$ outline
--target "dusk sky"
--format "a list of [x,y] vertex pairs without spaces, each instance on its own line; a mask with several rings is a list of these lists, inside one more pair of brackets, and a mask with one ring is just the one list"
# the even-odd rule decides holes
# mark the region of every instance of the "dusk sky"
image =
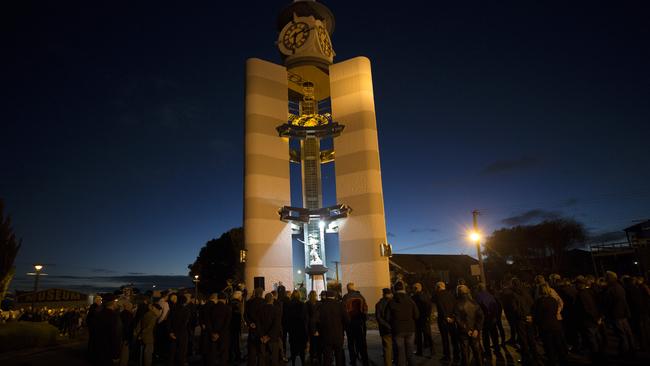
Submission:
[[[618,231],[650,216],[650,4],[645,1],[492,1],[408,1],[325,1],[337,18],[333,38],[337,62],[363,54],[372,62],[388,236],[396,253],[475,253],[463,236],[473,209],[479,209],[483,232],[560,216],[576,218],[594,235]],[[2,6],[6,50],[3,54],[0,145],[0,194],[24,244],[16,261],[19,278],[36,262],[47,263],[46,273],[72,276],[183,275],[206,241],[242,224],[243,186],[244,67],[249,56],[281,63],[276,46],[276,16],[289,0],[134,4],[130,2],[13,2]]]

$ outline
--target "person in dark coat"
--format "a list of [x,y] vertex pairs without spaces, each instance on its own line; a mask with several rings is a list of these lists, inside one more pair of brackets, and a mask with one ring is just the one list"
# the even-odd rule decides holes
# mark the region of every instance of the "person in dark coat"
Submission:
[[450,340],[453,350],[453,355],[454,359],[460,359],[460,351],[458,345],[456,329],[452,317],[456,302],[456,298],[451,292],[447,290],[444,282],[437,282],[436,287],[435,294],[433,299],[436,305],[437,313],[437,323],[441,335],[443,350],[443,356],[440,360],[444,362],[451,360]]
[[202,357],[202,361],[204,366],[208,366],[210,362],[211,352],[211,343],[209,329],[208,325],[210,316],[212,312],[212,308],[217,304],[218,298],[217,294],[212,294],[204,304],[200,305],[199,310],[199,325],[201,329],[200,344],[200,352]]
[[647,336],[643,326],[648,315],[647,302],[644,298],[648,295],[644,295],[642,291],[633,278],[629,276],[623,276],[623,284],[630,312],[631,328],[635,337],[642,349],[646,348],[647,342]]
[[635,350],[634,338],[629,324],[630,312],[626,298],[625,291],[618,281],[616,273],[609,271],[606,272],[607,286],[605,297],[606,317],[613,327],[618,340],[618,346],[619,356],[623,357],[627,355],[631,355]]
[[243,318],[242,312],[243,308],[242,303],[242,293],[238,290],[233,292],[229,305],[232,311],[232,316],[230,324],[230,330],[229,341],[230,345],[229,352],[229,357],[232,363],[239,363],[241,359],[240,341],[241,335],[241,329]]
[[511,281],[509,280],[502,281],[502,286],[497,296],[498,299],[503,308],[503,312],[509,325],[510,331],[510,338],[504,343],[512,345],[518,344],[517,335],[516,328],[517,330],[516,317],[514,307],[514,302],[515,296],[511,286]]
[[246,302],[244,315],[246,323],[248,327],[248,332],[247,347],[248,351],[247,358],[247,366],[257,366],[261,356],[261,343],[259,330],[261,325],[262,314],[261,312],[265,302],[262,297],[263,293],[263,289],[258,287],[253,290],[253,297]]
[[599,356],[601,352],[599,338],[598,327],[602,322],[602,316],[599,309],[595,293],[590,287],[590,283],[580,276],[576,280],[577,295],[576,296],[576,322],[578,330],[581,335],[583,343],[589,350],[592,361],[595,361]]
[[187,297],[181,295],[176,303],[170,307],[169,320],[169,334],[170,342],[169,365],[180,365],[182,366],[186,364],[189,336],[188,329],[188,325],[191,315],[190,310],[187,305]]
[[88,310],[86,317],[86,323],[88,330],[88,345],[87,349],[88,355],[88,359],[92,362],[95,358],[97,351],[97,334],[96,319],[97,315],[101,312],[102,308],[102,297],[98,295],[93,298],[93,304],[91,304]]
[[382,342],[382,347],[384,363],[384,366],[391,366],[393,358],[393,350],[392,329],[390,323],[390,318],[389,305],[393,298],[393,292],[388,288],[384,288],[382,291],[382,298],[375,304],[375,315],[378,325],[379,332]]
[[366,330],[366,324],[368,308],[365,298],[356,289],[354,283],[348,283],[346,296],[345,294],[342,300],[346,310],[350,319],[350,323],[346,331],[348,343],[348,350],[350,358],[350,364],[355,365],[358,358],[360,357],[363,365],[368,366],[369,362],[367,350]]
[[389,303],[390,321],[393,338],[396,344],[397,362],[397,366],[403,366],[407,364],[410,366],[415,364],[413,348],[416,326],[416,322],[420,315],[416,305],[406,293],[403,282],[397,282],[394,287],[395,293],[393,300]]
[[305,350],[307,345],[308,333],[308,318],[307,307],[302,301],[301,296],[301,292],[297,291],[293,291],[291,296],[291,300],[287,305],[286,314],[287,312],[289,341],[291,355],[290,359],[293,366],[295,366],[296,358],[300,359],[301,365],[305,365]]
[[280,353],[282,345],[281,340],[283,335],[282,324],[282,308],[274,303],[274,297],[271,293],[267,293],[265,297],[265,303],[261,309],[261,317],[259,330],[261,346],[260,366],[264,366],[269,363],[272,366],[278,366],[280,363]]
[[230,325],[232,314],[231,308],[226,303],[227,295],[224,293],[219,293],[217,297],[217,303],[211,307],[206,327],[210,338],[210,346],[209,361],[211,366],[216,360],[220,366],[224,366],[228,365],[229,347],[229,341]]
[[312,290],[309,294],[307,303],[306,303],[308,315],[309,349],[309,354],[310,364],[319,365],[322,363],[322,358],[320,337],[318,333],[319,317],[320,305],[316,291]]
[[553,276],[553,280],[556,284],[555,288],[557,293],[563,301],[563,306],[561,312],[561,322],[566,341],[570,349],[576,348],[579,344],[578,326],[576,320],[575,308],[577,293],[576,289],[567,278],[562,278],[558,275]]
[[288,353],[287,341],[288,337],[288,330],[289,326],[288,321],[288,314],[284,311],[284,307],[290,302],[290,298],[288,297],[286,289],[284,285],[279,285],[277,289],[277,294],[276,305],[280,307],[282,316],[282,333],[280,354],[283,362],[287,362],[288,360],[286,356]]
[[331,366],[334,358],[336,366],[345,366],[345,356],[343,351],[344,331],[350,323],[350,319],[346,310],[342,303],[335,300],[336,296],[333,291],[325,291],[325,297],[321,301],[318,314],[319,318],[317,332],[321,342],[323,357],[323,366]]
[[500,307],[495,297],[487,291],[487,287],[482,283],[478,285],[478,293],[476,297],[476,301],[483,311],[484,317],[482,332],[482,337],[484,350],[484,356],[487,358],[491,358],[491,353],[490,340],[492,341],[492,345],[497,357],[501,357],[498,335],[497,324],[497,317],[499,314]]
[[567,347],[563,333],[562,324],[557,318],[557,313],[559,306],[558,302],[551,296],[550,286],[546,283],[538,285],[539,295],[533,306],[532,315],[533,320],[538,330],[544,349],[547,365],[565,365],[567,361]]
[[117,310],[117,302],[110,298],[106,298],[101,311],[97,315],[95,320],[96,332],[96,355],[95,364],[103,366],[119,363],[122,341],[122,326],[119,314]]
[[412,299],[418,308],[419,313],[419,317],[416,322],[416,331],[415,335],[416,351],[416,355],[423,356],[423,348],[429,348],[431,358],[435,353],[435,352],[431,330],[431,320],[432,308],[433,306],[429,294],[423,291],[421,283],[416,283],[413,285],[414,291],[412,295]]
[[130,302],[126,302],[123,309],[120,314],[120,318],[122,325],[122,344],[120,358],[120,365],[127,366],[129,362],[129,358],[131,349],[133,344],[133,336],[135,324],[134,321],[133,306]]
[[529,289],[525,287],[519,279],[515,278],[511,280],[513,295],[513,319],[516,325],[517,338],[519,343],[522,360],[522,365],[530,365],[535,363],[538,358],[538,352],[537,352],[532,314],[533,300]]
[[469,365],[469,352],[471,351],[474,364],[480,366],[483,364],[480,343],[480,333],[483,326],[484,316],[481,308],[471,297],[469,288],[465,285],[461,285],[457,287],[458,299],[453,312],[453,318],[457,328],[460,348],[461,350],[461,365],[465,366]]

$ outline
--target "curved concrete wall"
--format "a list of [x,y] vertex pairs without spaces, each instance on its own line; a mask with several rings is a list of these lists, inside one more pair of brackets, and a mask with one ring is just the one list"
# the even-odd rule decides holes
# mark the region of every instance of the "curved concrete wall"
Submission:
[[265,277],[265,291],[271,291],[274,283],[282,282],[290,290],[293,286],[293,275],[291,233],[290,225],[280,221],[277,211],[281,206],[290,205],[290,183],[288,153],[288,140],[280,138],[275,128],[287,120],[288,112],[288,89],[286,67],[253,58],[246,62],[245,138],[244,223],[245,246],[248,251],[246,267],[246,285],[252,292],[254,277]]
[[332,114],[336,121],[345,125],[343,133],[334,140],[337,202],[350,205],[352,213],[339,228],[339,236],[342,278],[344,287],[347,282],[353,282],[366,298],[370,309],[374,309],[374,305],[381,296],[381,289],[390,286],[388,259],[380,255],[380,244],[386,242],[386,234],[380,164],[370,61],[364,57],[358,57],[330,66],[330,82]]

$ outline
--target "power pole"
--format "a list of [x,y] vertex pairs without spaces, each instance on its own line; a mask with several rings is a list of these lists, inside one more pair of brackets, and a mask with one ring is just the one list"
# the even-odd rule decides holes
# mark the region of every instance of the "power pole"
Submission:
[[339,263],[341,262],[337,261],[334,261],[335,265],[336,275],[336,281],[338,285],[340,283],[339,278]]
[[[476,242],[478,262],[479,262],[480,278],[480,283],[486,286],[486,280],[484,268],[483,257],[481,251],[481,239],[480,237]],[[475,233],[479,233],[478,226],[477,218],[480,213],[477,209],[472,211],[473,219],[473,229]]]

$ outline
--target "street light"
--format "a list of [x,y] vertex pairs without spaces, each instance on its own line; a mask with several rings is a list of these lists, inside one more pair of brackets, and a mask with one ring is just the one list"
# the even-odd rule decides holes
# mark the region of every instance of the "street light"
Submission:
[[468,236],[470,240],[476,244],[478,263],[479,261],[480,283],[485,285],[486,281],[483,260],[480,243],[482,239],[482,236],[478,228],[477,216],[481,213],[477,210],[472,211],[473,219],[473,230],[469,232]]
[[194,275],[194,277],[193,281],[195,285],[195,302],[196,300],[198,304],[198,283],[200,282],[198,273],[197,275]]
[[32,311],[34,310],[36,293],[38,290],[38,285],[39,279],[41,275],[47,275],[43,273],[42,272],[44,266],[40,264],[35,264],[33,265],[35,272],[31,273],[27,273],[27,275],[31,275],[35,277],[34,283],[34,287],[32,295]]
[[481,239],[481,237],[480,233],[475,231],[471,231],[469,234],[469,238],[472,242],[477,243],[479,243]]

